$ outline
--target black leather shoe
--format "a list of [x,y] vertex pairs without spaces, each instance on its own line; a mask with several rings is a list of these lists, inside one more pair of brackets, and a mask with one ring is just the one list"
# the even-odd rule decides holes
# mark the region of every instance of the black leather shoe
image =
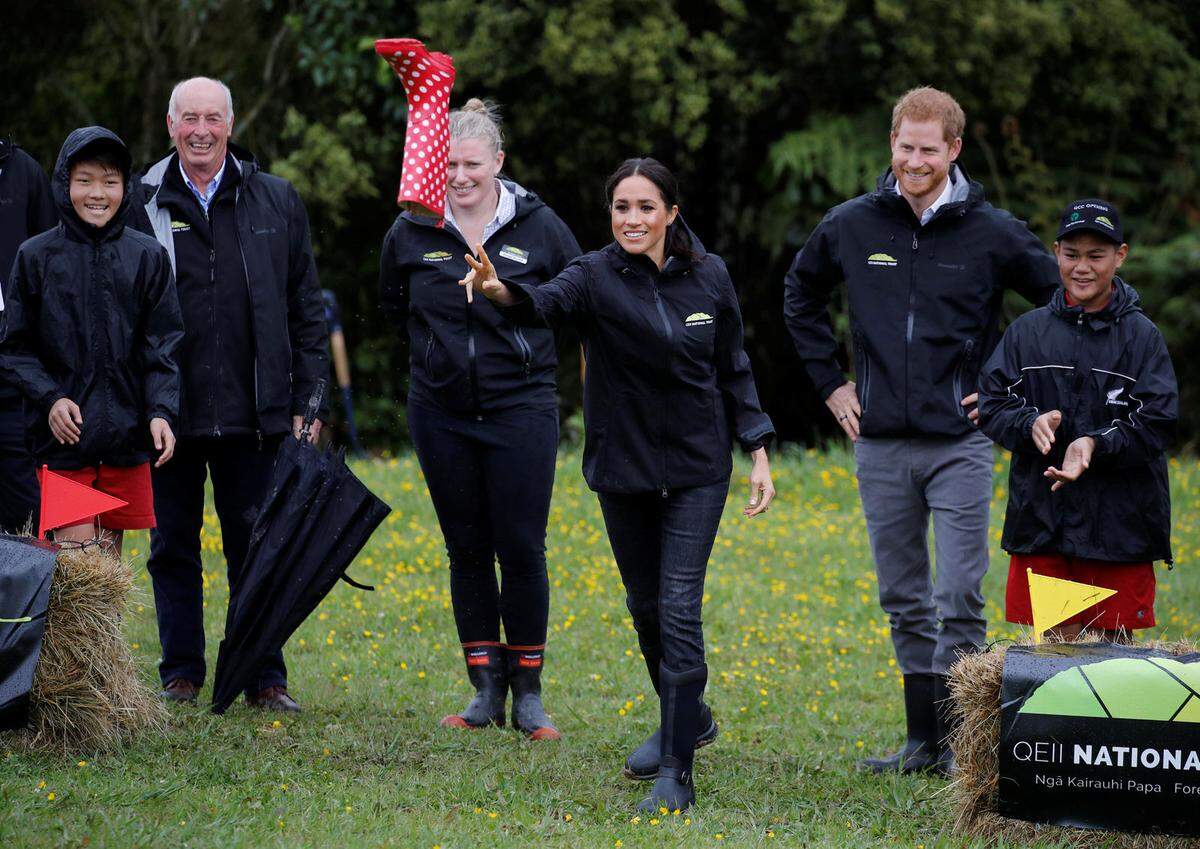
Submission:
[[262,690],[253,696],[246,699],[251,706],[271,711],[297,713],[301,712],[301,707],[290,695],[286,687],[281,685],[275,685]]
[[167,683],[159,696],[166,701],[181,703],[196,703],[200,686],[189,680],[182,678],[176,678]]

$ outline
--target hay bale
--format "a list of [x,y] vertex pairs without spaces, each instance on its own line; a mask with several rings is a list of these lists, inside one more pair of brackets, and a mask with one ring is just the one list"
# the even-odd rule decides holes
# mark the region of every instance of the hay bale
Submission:
[[51,587],[43,642],[30,696],[30,727],[13,735],[13,744],[28,749],[67,751],[94,751],[119,747],[141,732],[165,732],[168,713],[156,694],[140,680],[122,625],[133,588],[133,572],[117,558],[94,549],[59,551]]
[[[1184,837],[1087,830],[1033,823],[1001,816],[994,810],[999,778],[998,753],[1000,734],[1000,703],[1003,667],[1006,648],[1002,646],[961,658],[950,670],[949,686],[961,723],[950,741],[960,769],[958,776],[948,786],[945,793],[956,833],[981,841],[988,846],[1032,843],[1038,841],[1068,845],[1076,849],[1200,849],[1200,839]],[[1196,645],[1189,642],[1154,642],[1146,645],[1178,655],[1196,652]]]

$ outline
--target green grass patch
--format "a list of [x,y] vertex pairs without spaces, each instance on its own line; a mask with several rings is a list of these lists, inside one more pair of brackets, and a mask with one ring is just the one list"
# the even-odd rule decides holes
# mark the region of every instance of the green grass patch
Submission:
[[[635,819],[633,809],[649,787],[620,777],[623,758],[657,723],[657,705],[641,660],[595,498],[582,483],[577,453],[561,454],[547,544],[551,581],[551,629],[544,682],[546,705],[566,737],[557,744],[532,744],[510,729],[455,733],[437,727],[440,716],[462,709],[470,694],[453,626],[444,545],[414,457],[357,463],[357,472],[395,508],[351,571],[379,589],[370,594],[340,584],[286,647],[292,689],[306,710],[300,717],[278,717],[237,705],[221,718],[200,707],[174,709],[171,733],[116,753],[55,757],[0,750],[0,847],[218,847],[514,847],[771,846],[910,847],[963,846],[949,831],[937,779],[863,777],[853,768],[858,757],[895,748],[902,735],[901,687],[882,613],[848,453],[793,453],[774,463],[780,498],[767,515],[749,522],[741,516],[747,467],[741,460],[709,571],[705,609],[711,678],[707,695],[721,726],[720,739],[697,755],[698,806],[688,814]],[[1200,583],[1190,566],[1200,546],[1196,523],[1200,466],[1191,459],[1172,462],[1177,569],[1159,571],[1158,627],[1146,637],[1196,638]],[[127,629],[148,681],[156,681],[157,637],[146,562],[147,537],[137,533],[127,544],[144,591]],[[214,663],[228,595],[216,521],[210,510],[203,527],[209,663]],[[998,549],[1007,462],[997,455],[992,559],[985,589],[992,640],[1017,635],[1001,618],[1008,558]]]

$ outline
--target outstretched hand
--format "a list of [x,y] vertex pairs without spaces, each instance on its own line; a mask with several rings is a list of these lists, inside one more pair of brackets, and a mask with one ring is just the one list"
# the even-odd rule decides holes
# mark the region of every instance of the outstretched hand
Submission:
[[1042,414],[1037,417],[1032,427],[1031,436],[1038,450],[1044,455],[1048,454],[1055,440],[1055,433],[1062,421],[1062,413],[1056,409]]
[[1095,449],[1095,439],[1089,436],[1085,436],[1077,439],[1069,444],[1066,450],[1061,469],[1051,466],[1044,472],[1044,476],[1054,481],[1051,487],[1051,491],[1056,491],[1066,484],[1077,480],[1086,470],[1089,466]]
[[459,281],[459,285],[466,287],[468,304],[473,301],[473,293],[481,293],[491,301],[504,305],[513,303],[514,299],[505,285],[500,282],[485,250],[481,244],[475,247],[479,260],[467,253],[464,258],[471,269],[465,277]]

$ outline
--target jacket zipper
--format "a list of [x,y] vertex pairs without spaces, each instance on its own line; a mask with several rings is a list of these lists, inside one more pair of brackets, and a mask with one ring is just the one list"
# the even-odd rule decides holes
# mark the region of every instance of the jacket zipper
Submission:
[[219,392],[221,382],[220,326],[217,315],[217,295],[215,285],[215,232],[209,211],[206,207],[203,211],[209,228],[210,242],[210,295],[212,307],[211,316],[211,322],[214,329],[214,336],[213,355],[216,361],[216,379],[209,385],[210,395],[210,408],[213,413],[213,437],[220,437]]
[[905,429],[909,427],[909,392],[911,388],[909,379],[910,351],[913,336],[915,319],[915,284],[916,268],[919,244],[917,231],[914,231],[910,261],[910,274],[908,300],[908,309],[906,319],[905,344],[905,399],[904,403]]
[[426,324],[427,340],[424,362],[426,374],[432,377],[431,362],[431,358],[434,341],[433,330]]
[[[668,419],[667,406],[669,402],[664,392],[660,406],[661,418],[660,440],[663,471],[661,485],[661,495],[665,500],[668,496],[667,474],[667,455],[666,451],[667,437],[667,423]],[[657,275],[651,282],[655,304],[665,332],[666,368],[668,374],[670,369],[671,349],[673,334],[659,291]]]
[[962,381],[965,371],[966,364],[970,361],[973,353],[974,339],[968,339],[964,348],[964,352],[957,365],[954,373],[953,384],[954,402],[959,418],[967,418],[967,413],[961,402],[963,396]]
[[255,321],[253,298],[250,276],[241,238],[241,232],[238,226],[237,212],[239,205],[241,188],[239,184],[235,189],[234,222],[234,228],[241,260],[245,277],[250,308],[249,313],[251,325],[251,334],[254,351],[252,367],[253,371],[253,381],[255,417],[260,427],[256,430],[261,448],[262,434],[259,408],[259,387],[257,347],[258,342]]
[[515,327],[514,334],[522,355],[523,363],[523,371],[524,377],[527,381],[531,374],[532,351],[520,327]]
[[870,361],[869,355],[864,344],[860,341],[862,348],[863,371],[862,380],[861,406],[864,417],[869,407],[869,392],[871,380]]

